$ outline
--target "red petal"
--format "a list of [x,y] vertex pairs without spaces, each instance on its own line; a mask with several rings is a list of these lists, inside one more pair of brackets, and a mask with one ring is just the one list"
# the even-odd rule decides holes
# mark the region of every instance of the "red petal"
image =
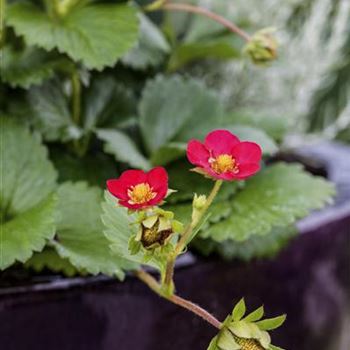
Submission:
[[116,197],[120,199],[128,199],[127,191],[127,187],[124,183],[124,182],[119,179],[109,179],[111,180],[107,180],[107,187],[109,192]]
[[131,204],[126,200],[122,200],[118,202],[120,203],[119,204],[130,209],[139,210],[137,209],[142,209],[148,206],[145,204]]
[[127,186],[137,185],[138,184],[142,183],[147,182],[147,175],[144,171],[140,170],[128,170],[123,172],[119,179],[121,181]]
[[153,169],[147,174],[148,176],[148,182],[151,187],[152,187],[154,192],[156,192],[156,196],[146,204],[151,205],[149,206],[155,205],[162,201],[165,197],[167,193],[168,189],[168,175],[166,170],[162,167],[157,167]]
[[207,174],[212,178],[224,180],[232,180],[232,176],[228,173],[218,174],[211,169],[210,167],[207,167],[204,169]]
[[260,169],[260,165],[257,163],[247,163],[239,166],[239,170],[238,174],[235,174],[234,177],[238,179],[245,179],[257,173]]
[[167,191],[163,192],[165,191],[161,191],[156,193],[158,194],[152,199],[148,202],[147,201],[147,206],[153,206],[159,204],[165,197],[167,193]]
[[212,151],[212,155],[215,157],[221,154],[231,154],[232,148],[240,142],[238,138],[230,132],[226,130],[216,130],[211,132],[207,136],[205,140],[205,144],[206,148]]
[[157,167],[150,170],[147,174],[147,182],[153,189],[157,191],[164,190],[167,192],[168,186],[168,175],[166,170],[162,167]]
[[231,153],[232,155],[240,165],[241,165],[245,163],[259,163],[261,160],[262,156],[262,152],[261,147],[257,144],[253,142],[241,142],[233,148]]
[[194,164],[195,165],[203,167],[207,165],[210,154],[209,152],[203,144],[197,140],[190,140],[187,147],[187,157],[190,163]]

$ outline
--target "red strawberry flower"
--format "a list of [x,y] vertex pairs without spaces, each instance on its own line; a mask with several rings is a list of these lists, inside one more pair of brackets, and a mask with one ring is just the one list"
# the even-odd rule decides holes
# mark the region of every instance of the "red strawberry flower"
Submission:
[[119,204],[130,209],[138,210],[157,205],[165,198],[168,190],[168,176],[166,170],[162,167],[157,167],[147,172],[140,170],[128,170],[122,173],[122,175],[117,179],[111,179],[107,181],[107,187],[110,193],[119,199]]
[[216,130],[209,133],[205,139],[204,144],[197,140],[192,140],[188,143],[187,152],[188,161],[197,166],[196,170],[207,175],[212,178],[230,181],[235,180],[243,180],[257,173],[260,169],[260,164],[262,153],[260,146],[256,143],[247,141],[241,142],[237,137],[227,130]]

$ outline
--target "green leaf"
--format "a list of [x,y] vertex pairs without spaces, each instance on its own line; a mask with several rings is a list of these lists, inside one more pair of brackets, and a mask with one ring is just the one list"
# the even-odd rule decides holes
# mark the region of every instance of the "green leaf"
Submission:
[[260,307],[246,316],[244,319],[244,321],[249,322],[254,322],[260,320],[264,315],[264,307],[262,306]]
[[153,80],[148,82],[145,88],[139,105],[140,125],[143,138],[148,150],[151,154],[171,141],[187,142],[191,138],[196,137],[201,138],[216,125],[220,125],[223,114],[222,106],[219,99],[209,90],[205,86],[194,80],[187,80],[178,76],[167,77],[159,76]]
[[174,48],[168,64],[168,68],[170,71],[174,71],[188,64],[201,59],[206,59],[211,58],[224,60],[223,59],[239,58],[241,54],[241,50],[237,48],[237,46],[232,39],[232,35],[222,37],[213,39],[203,40],[198,42],[188,43],[185,42]]
[[37,252],[41,251],[44,247],[47,239],[51,239],[55,233],[55,207],[56,201],[54,196],[50,195],[48,197],[24,212],[5,222],[0,225],[0,270],[3,270],[11,265],[16,261],[22,262],[23,263],[31,257],[34,251]]
[[89,152],[89,154],[83,157],[79,157],[68,152],[64,149],[57,147],[51,147],[50,154],[52,160],[59,174],[58,180],[60,183],[68,181],[85,181],[92,185],[96,185],[101,187],[105,187],[106,181],[111,178],[116,177],[117,173],[116,165],[114,159],[101,152]]
[[75,61],[81,61],[90,69],[101,69],[106,66],[111,66],[136,43],[138,31],[138,22],[135,8],[125,5],[103,4],[90,4],[86,6],[77,6],[71,9],[67,15],[61,18],[52,18],[40,8],[28,2],[21,2],[8,6],[7,24],[13,27],[17,35],[23,35],[28,45],[36,45],[47,50],[57,49],[61,52],[65,53]]
[[0,205],[1,213],[3,218],[11,218],[32,208],[48,197],[55,187],[56,181],[56,172],[54,168],[47,158],[47,150],[41,143],[37,134],[31,134],[28,129],[17,123],[9,118],[0,117],[1,135],[0,151],[2,163],[1,167],[7,171],[2,171],[2,177],[0,183]]
[[104,128],[114,128],[119,127],[129,119],[136,114],[136,104],[134,94],[130,86],[125,85],[110,75],[102,75],[93,75],[91,83],[86,91],[83,92],[83,126],[85,131],[89,131],[93,130],[97,127]]
[[163,146],[154,152],[151,157],[151,161],[152,165],[167,165],[167,164],[184,156],[186,152],[186,147],[188,146],[184,143],[176,142],[172,142]]
[[59,201],[58,202],[58,208],[60,216],[57,225],[58,230],[54,244],[57,251],[61,257],[66,258],[78,269],[82,269],[92,274],[103,273],[109,275],[117,275],[121,280],[124,276],[124,270],[132,269],[135,265],[116,255],[109,249],[109,242],[103,234],[103,226],[100,217],[102,211],[101,207],[102,191],[97,188],[88,187],[86,184],[82,183],[66,183],[61,185],[58,190]]
[[55,68],[59,62],[58,60],[51,57],[43,50],[32,47],[28,47],[21,51],[17,51],[6,45],[2,50],[2,57],[0,75],[2,81],[7,83],[13,87],[17,87],[28,88],[33,85],[37,85],[54,76],[55,72]]
[[225,128],[233,133],[238,136],[241,141],[250,141],[258,143],[261,147],[264,155],[271,155],[277,152],[278,148],[274,140],[271,138],[262,130],[252,127],[240,125],[235,125],[231,126],[226,126]]
[[256,322],[256,324],[260,329],[261,330],[273,330],[279,327],[284,323],[286,319],[286,315],[282,315],[274,318],[266,319]]
[[140,13],[139,15],[140,21],[140,36],[137,45],[126,54],[122,59],[123,63],[135,69],[143,70],[149,67],[155,67],[162,63],[166,55],[170,52],[170,47],[163,34],[153,22],[146,16]]
[[258,111],[237,111],[226,114],[224,118],[225,124],[230,125],[237,125],[248,126],[265,131],[265,133],[271,137],[275,140],[279,141],[283,140],[284,136],[288,130],[290,126],[290,120],[282,116],[281,117],[277,117],[273,115],[268,115],[262,114]]
[[42,252],[38,253],[34,253],[32,257],[25,263],[25,267],[33,270],[38,273],[42,272],[45,268],[56,273],[63,273],[65,276],[72,277],[80,273],[68,260],[61,257],[58,254],[54,249],[50,248],[45,248]]
[[330,183],[322,178],[313,176],[307,173],[298,165],[290,165],[279,163],[264,169],[259,174],[248,180],[243,191],[239,192],[231,201],[233,212],[227,220],[222,221],[206,230],[201,233],[203,237],[209,237],[220,242],[230,238],[239,241],[243,241],[254,235],[266,235],[273,227],[290,225],[300,218],[304,217],[312,210],[321,208],[330,201],[335,192],[334,186]]
[[[226,260],[231,260],[237,258],[246,261],[250,261],[251,259],[262,258],[271,258],[275,256],[298,234],[296,227],[290,226],[288,227],[277,227],[272,229],[268,234],[260,236],[261,235],[254,235],[244,241],[236,241],[232,239],[229,239],[222,242],[217,242],[211,238],[206,239],[198,238],[193,243],[194,247],[201,253],[206,256],[207,256],[215,252]],[[229,201],[224,202],[230,207],[231,205]],[[232,207],[230,212],[232,212]]]
[[141,153],[138,149],[136,145],[131,138],[127,135],[117,130],[100,129],[96,131],[98,138],[105,142],[104,149],[105,152],[114,155],[115,159],[118,161],[124,162],[129,164],[133,167],[139,168],[147,170],[151,168],[151,164]]
[[4,269],[17,261],[24,262],[36,251],[42,250],[47,240],[53,237],[55,230],[55,199],[51,194],[55,186],[56,178],[56,173],[52,165],[48,160],[46,148],[42,146],[38,137],[30,133],[28,129],[9,118],[1,117],[1,141],[0,145],[1,165],[0,198],[1,219],[0,232],[0,269]]
[[72,121],[67,97],[64,94],[61,86],[58,80],[47,81],[44,85],[31,88],[28,93],[28,100],[32,110],[32,122],[36,129],[40,131],[46,140],[51,141],[67,141],[81,137],[81,131]]
[[235,321],[240,321],[243,317],[246,311],[246,307],[245,302],[243,297],[235,306],[232,313],[232,319]]
[[133,254],[129,251],[129,242],[131,237],[137,235],[137,226],[134,224],[136,220],[136,215],[129,214],[127,209],[118,205],[118,200],[109,193],[110,192],[105,191],[105,201],[102,205],[103,210],[102,221],[105,226],[105,235],[110,242],[112,251],[116,254],[134,263],[136,268],[139,264],[146,264],[155,267],[159,266],[158,262],[154,260],[151,255],[150,259],[145,263],[143,251]]

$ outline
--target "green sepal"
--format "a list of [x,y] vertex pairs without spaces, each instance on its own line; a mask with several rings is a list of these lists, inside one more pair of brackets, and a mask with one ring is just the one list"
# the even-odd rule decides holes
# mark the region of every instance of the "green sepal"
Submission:
[[165,198],[167,198],[173,194],[179,191],[172,189],[169,188],[167,191]]
[[262,330],[273,330],[280,327],[285,321],[286,319],[286,315],[282,315],[277,317],[263,320],[261,321],[256,322],[256,325]]
[[233,321],[235,322],[231,322],[228,328],[230,329],[232,333],[241,338],[245,338],[247,339],[252,338],[256,339],[259,337],[258,333],[260,332],[259,328],[252,323],[248,323],[243,321]]
[[224,350],[240,350],[241,348],[242,347],[238,344],[236,342],[233,335],[228,329],[224,328],[220,333],[217,339],[217,341],[216,345],[217,345],[219,349]]
[[232,317],[234,321],[240,321],[244,315],[246,311],[246,307],[245,302],[243,297],[235,306],[232,313]]
[[217,338],[219,337],[215,336],[211,341],[207,349],[208,350],[217,350]]
[[243,319],[244,321],[249,322],[254,322],[259,320],[263,317],[264,313],[264,307],[262,306],[252,312]]
[[177,220],[173,220],[172,223],[172,228],[174,232],[181,234],[184,230],[184,226],[181,222]]
[[258,339],[261,345],[266,349],[268,349],[271,344],[271,338],[268,332],[264,331],[260,331],[260,335]]
[[142,221],[143,226],[145,226],[147,228],[152,228],[155,224],[159,217],[157,216],[159,215],[153,215],[143,220]]
[[276,346],[275,346],[271,344],[270,345],[268,350],[285,350],[283,348]]
[[237,322],[232,322],[228,327],[231,332],[236,336],[240,338],[247,339],[256,339],[260,344],[263,348],[268,349],[269,345],[270,345],[271,341],[270,335],[267,332],[260,330],[258,326],[254,323],[250,323],[243,321],[239,321]]
[[155,211],[155,213],[164,217],[171,220],[172,219],[174,218],[174,213],[172,211],[168,211],[157,207],[154,211]]

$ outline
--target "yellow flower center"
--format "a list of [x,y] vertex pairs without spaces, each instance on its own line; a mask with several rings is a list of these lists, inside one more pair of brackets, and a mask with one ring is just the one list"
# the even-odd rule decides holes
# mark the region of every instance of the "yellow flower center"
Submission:
[[235,341],[240,345],[242,350],[264,350],[264,348],[260,345],[258,341],[254,339],[248,339],[240,338],[236,336],[234,336]]
[[221,174],[227,172],[232,172],[236,173],[238,172],[238,168],[236,160],[230,155],[226,154],[222,154],[215,158],[210,158],[209,161],[211,165],[211,167],[217,174]]
[[153,192],[153,188],[147,183],[141,183],[131,187],[128,191],[128,195],[130,199],[129,202],[131,204],[142,204],[147,202],[154,198],[156,194],[157,193]]

